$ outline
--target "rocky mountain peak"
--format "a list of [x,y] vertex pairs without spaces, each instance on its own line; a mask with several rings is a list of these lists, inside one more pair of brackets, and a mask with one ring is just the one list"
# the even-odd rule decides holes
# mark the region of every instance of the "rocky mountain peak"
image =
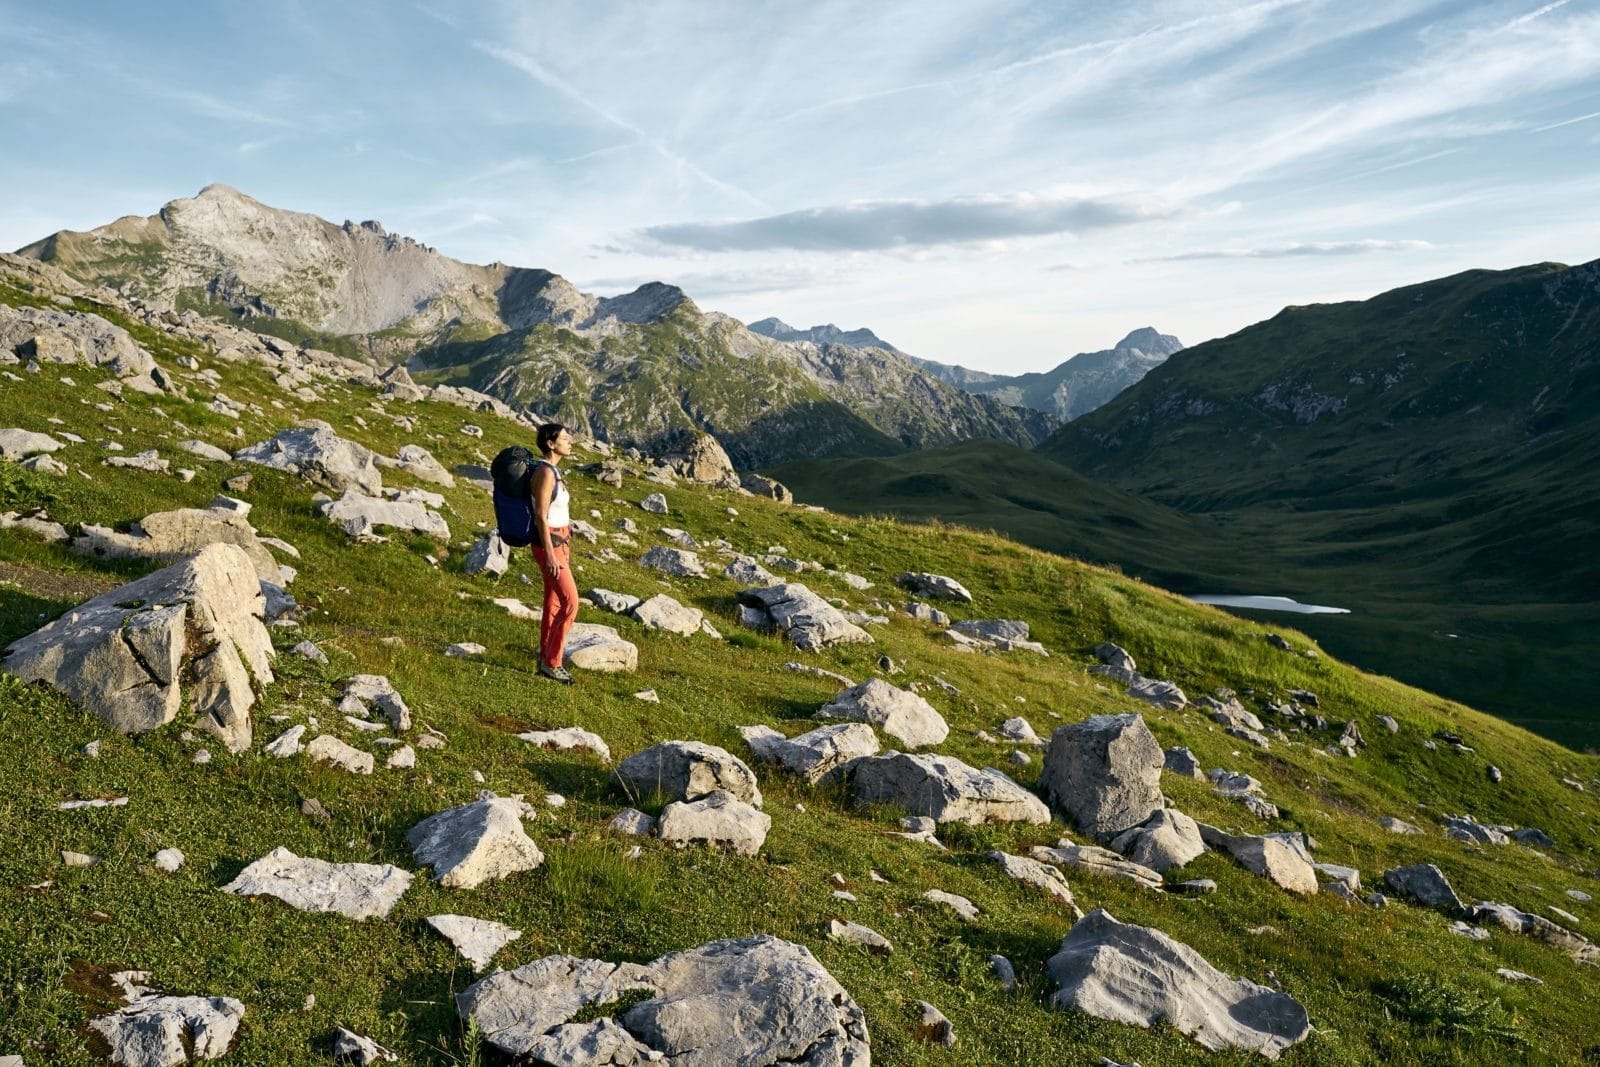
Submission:
[[683,305],[695,307],[681,288],[663,282],[649,282],[628,293],[600,300],[593,314],[591,323],[610,318],[622,323],[645,324],[659,321]]
[[1169,356],[1183,349],[1184,345],[1177,337],[1161,333],[1153,327],[1144,327],[1132,331],[1114,346],[1115,350],[1136,349],[1150,355]]

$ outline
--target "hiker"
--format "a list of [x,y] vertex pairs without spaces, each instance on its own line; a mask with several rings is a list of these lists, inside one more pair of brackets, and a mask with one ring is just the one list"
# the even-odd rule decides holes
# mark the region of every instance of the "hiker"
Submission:
[[535,441],[543,457],[531,467],[530,492],[532,508],[531,550],[540,567],[544,586],[543,611],[540,627],[539,674],[565,684],[573,684],[574,678],[563,666],[566,638],[578,613],[579,598],[570,563],[570,521],[569,494],[559,468],[560,461],[572,451],[572,436],[560,423],[545,423],[537,428]]

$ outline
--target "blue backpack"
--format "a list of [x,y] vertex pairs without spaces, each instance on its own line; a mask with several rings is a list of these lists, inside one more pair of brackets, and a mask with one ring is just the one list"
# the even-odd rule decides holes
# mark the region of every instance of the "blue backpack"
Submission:
[[511,446],[502,450],[494,459],[490,468],[493,484],[493,502],[500,539],[510,546],[523,547],[531,545],[534,539],[531,491],[532,472],[537,463],[530,451],[521,446]]

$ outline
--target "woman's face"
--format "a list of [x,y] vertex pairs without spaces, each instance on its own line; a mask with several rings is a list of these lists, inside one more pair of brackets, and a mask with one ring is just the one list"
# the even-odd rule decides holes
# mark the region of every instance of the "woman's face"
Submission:
[[551,452],[564,456],[570,454],[573,444],[573,440],[569,431],[564,429],[551,441]]

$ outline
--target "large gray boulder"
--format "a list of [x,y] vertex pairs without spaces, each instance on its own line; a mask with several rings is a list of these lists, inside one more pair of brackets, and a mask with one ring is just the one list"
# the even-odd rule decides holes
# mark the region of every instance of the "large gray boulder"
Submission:
[[758,760],[778,763],[813,786],[850,773],[858,759],[878,754],[880,747],[875,731],[865,723],[843,723],[824,726],[789,739],[769,727],[745,727],[740,730]]
[[791,504],[795,502],[792,492],[780,482],[753,472],[746,472],[740,476],[740,487],[753,495],[770,498],[781,503]]
[[95,314],[71,310],[0,305],[0,352],[15,352],[22,358],[43,363],[68,364],[106,368],[120,378],[147,377],[157,369],[153,359],[126,330]]
[[638,647],[622,638],[615,628],[598,624],[576,623],[569,633],[564,653],[564,665],[576,669],[604,673],[629,672],[636,670],[638,663]]
[[46,434],[17,428],[0,429],[0,460],[18,462],[30,456],[52,453],[65,447],[64,443]]
[[1112,851],[1094,846],[1082,846],[1063,840],[1056,847],[1036,846],[1030,850],[1031,858],[1050,864],[1128,881],[1147,888],[1160,888],[1163,883],[1162,875],[1153,869],[1123,858]]
[[1012,822],[1043,824],[1050,822],[1050,811],[1039,798],[994,770],[979,771],[953,757],[935,754],[914,755],[894,752],[862,759],[855,764],[852,793],[858,803],[888,803],[915,815],[929,816],[940,823],[957,822],[969,824]]
[[[627,1064],[660,1060],[681,1067],[788,1067],[868,1067],[870,1044],[863,1011],[805,947],[770,936],[713,942],[664,956],[648,964],[616,964],[556,955],[485,978],[455,997],[460,1018],[475,1019],[486,1041],[502,1052],[542,1063]],[[578,1012],[604,1006],[635,990],[652,994],[617,1018],[572,1024]]]
[[680,445],[661,457],[661,461],[677,475],[695,482],[726,488],[739,488],[740,480],[729,457],[715,437],[706,433],[695,433]]
[[1209,1051],[1242,1047],[1276,1060],[1283,1050],[1307,1038],[1311,1029],[1306,1010],[1290,996],[1219,971],[1191,948],[1154,929],[1120,922],[1103,909],[1095,909],[1073,926],[1047,968],[1060,987],[1051,999],[1052,1006],[1079,1010],[1096,1017],[1148,1028],[1162,1019]]
[[638,561],[642,565],[672,576],[703,578],[707,577],[703,564],[696,553],[685,549],[656,546],[647,551]]
[[335,863],[308,857],[299,857],[286,848],[279,847],[247,866],[223,891],[243,896],[272,896],[299,910],[322,913],[338,913],[357,920],[385,917],[408,888],[413,877],[411,873],[389,864]]
[[686,606],[666,594],[657,594],[634,606],[631,611],[633,617],[648,628],[688,636],[699,633],[705,614],[698,609]]
[[1479,901],[1469,910],[1468,918],[1475,923],[1493,923],[1509,931],[1532,937],[1566,951],[1578,962],[1600,966],[1600,948],[1584,937],[1542,916],[1523,911],[1508,904]]
[[969,603],[973,600],[972,594],[955,579],[942,575],[926,572],[908,572],[897,575],[895,582],[918,596]]
[[1163,750],[1138,714],[1096,716],[1056,729],[1052,735],[1038,787],[1053,808],[1073,818],[1083,832],[1104,843],[1132,827],[1141,825],[1165,805],[1158,783],[1164,764]]
[[375,495],[382,490],[382,477],[373,452],[360,444],[342,438],[330,429],[318,426],[285,428],[272,438],[244,448],[233,454],[236,460],[286,471],[334,492],[353,490],[368,496]]
[[665,843],[681,848],[695,843],[723,849],[738,855],[757,856],[771,825],[771,817],[724,790],[715,790],[694,800],[673,802],[664,808],[656,826],[657,835]]
[[738,799],[757,807],[763,803],[756,777],[744,762],[720,747],[693,741],[666,741],[628,757],[617,766],[614,777],[631,798],[647,798],[658,793],[672,800],[693,800],[718,790],[725,790]]
[[497,530],[479,537],[468,551],[464,564],[464,573],[470,576],[485,574],[498,578],[505,574],[510,564],[510,549],[501,538]]
[[1433,864],[1414,864],[1385,870],[1382,877],[1385,883],[1396,895],[1426,907],[1437,908],[1452,917],[1465,913],[1464,905],[1441,870]]
[[379,526],[423,534],[445,542],[451,536],[444,518],[417,500],[392,500],[367,495],[355,489],[347,489],[341,498],[322,505],[321,511],[323,515],[340,526],[347,535],[354,537],[366,536]]
[[448,488],[454,486],[455,478],[427,449],[414,443],[400,447],[394,459],[375,453],[375,464],[381,468],[400,470],[420,480]]
[[121,1067],[171,1067],[197,1061],[215,1061],[231,1050],[246,1011],[242,1002],[229,997],[174,996],[161,994],[143,984],[151,978],[147,972],[123,971],[110,976],[124,1004],[115,1011],[89,1019],[88,1028],[104,1040],[109,1049],[108,1061]]
[[1321,890],[1316,870],[1297,835],[1279,834],[1255,835],[1231,835],[1210,827],[1202,827],[1202,835],[1207,845],[1227,852],[1239,863],[1253,873],[1271,880],[1282,888],[1303,895],[1313,895]]
[[262,621],[265,608],[260,581],[248,555],[235,545],[213,544],[187,559],[81,604],[53,622],[8,646],[2,666],[22,679],[50,685],[121,733],[144,733],[174,720],[187,699],[199,726],[217,735],[232,753],[248,748],[252,739],[251,709],[256,701],[254,687],[273,682],[271,639]]
[[781,583],[776,585],[743,590],[737,600],[751,613],[743,619],[750,625],[776,628],[800,650],[807,651],[842,643],[873,643],[873,638],[866,631],[848,620],[841,611],[800,583]]
[[242,513],[220,507],[204,509],[181,509],[150,514],[133,524],[130,533],[122,533],[105,526],[85,525],[70,546],[75,554],[106,559],[139,558],[174,559],[195,554],[209,544],[222,543],[235,545],[244,550],[261,580],[283,585],[284,571]]
[[1197,822],[1177,809],[1166,808],[1158,811],[1146,822],[1123,832],[1111,841],[1110,848],[1134,862],[1162,873],[1183,866],[1205,852],[1206,848]]
[[433,866],[436,880],[445,887],[466,889],[522,871],[535,869],[544,862],[544,854],[522,828],[523,803],[519,799],[487,795],[471,803],[442,811],[417,823],[406,835],[417,865]]
[[949,728],[942,716],[921,696],[893,685],[879,678],[874,678],[838,693],[831,702],[821,707],[816,715],[821,718],[839,718],[871,723],[908,748],[914,749],[942,743],[948,736]]
[[1020,620],[988,619],[954,621],[952,628],[968,636],[988,641],[1024,642],[1029,640],[1030,626],[1026,621]]

